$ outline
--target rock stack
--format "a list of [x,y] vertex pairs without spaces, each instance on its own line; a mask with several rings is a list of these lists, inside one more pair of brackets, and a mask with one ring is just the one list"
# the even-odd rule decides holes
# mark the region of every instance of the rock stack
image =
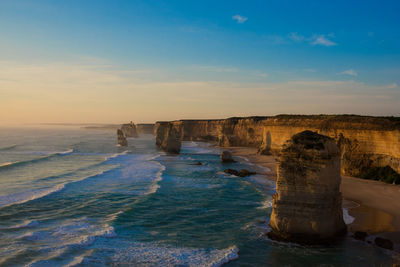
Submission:
[[136,125],[132,122],[128,123],[130,124],[123,124],[121,127],[122,132],[124,133],[125,137],[132,137],[136,138],[138,137],[137,128],[136,130]]
[[273,197],[273,209],[271,214],[270,223],[271,231],[267,234],[271,239],[308,244],[316,244],[330,241],[346,232],[346,226],[343,220],[342,207],[342,197],[340,191],[340,151],[333,139],[310,131],[305,131],[295,135],[289,140],[284,145],[278,159],[278,177],[276,183],[276,193]]
[[181,139],[180,137],[181,135],[178,129],[175,128],[173,124],[172,124],[166,123],[168,124],[163,125],[157,129],[158,134],[156,140],[156,145],[162,149],[163,151],[174,154],[179,154],[181,147]]
[[122,130],[121,129],[117,129],[117,135],[118,145],[123,146],[127,146],[128,144],[128,143],[124,134]]

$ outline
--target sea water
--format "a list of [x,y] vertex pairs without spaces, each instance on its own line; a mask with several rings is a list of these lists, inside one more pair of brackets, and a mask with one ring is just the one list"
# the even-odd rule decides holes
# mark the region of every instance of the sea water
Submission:
[[275,191],[273,182],[260,175],[243,178],[234,177],[223,172],[224,168],[247,169],[260,172],[264,170],[240,157],[236,163],[222,164],[218,156],[219,150],[206,143],[183,142],[181,154],[176,156],[164,154],[156,149],[154,137],[150,135],[128,140],[129,147],[116,147],[116,130],[91,130],[68,127],[54,128],[0,128],[0,266],[218,266],[330,266],[354,266],[389,265],[395,261],[395,255],[348,237],[334,245],[309,247],[271,241],[265,235],[271,210],[271,199]]

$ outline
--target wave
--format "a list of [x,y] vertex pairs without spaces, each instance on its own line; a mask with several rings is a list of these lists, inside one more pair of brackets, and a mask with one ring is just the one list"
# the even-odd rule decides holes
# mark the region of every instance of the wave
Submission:
[[0,196],[0,208],[2,208],[13,205],[25,203],[34,200],[47,196],[53,193],[58,192],[64,189],[67,185],[71,184],[102,175],[107,172],[112,170],[115,168],[109,168],[111,169],[101,171],[84,177],[80,179],[75,180],[58,184],[52,187],[26,191],[22,192],[13,193],[5,196]]
[[5,151],[10,150],[18,146],[17,144],[13,144],[8,146],[2,147],[0,147],[0,151]]
[[0,208],[1,208],[16,204],[20,204],[46,196],[58,191],[62,190],[65,186],[65,184],[61,184],[48,188],[38,189],[15,193],[3,196],[0,196]]
[[116,158],[122,155],[125,155],[131,151],[127,150],[125,151],[124,151],[120,153],[116,153],[111,155],[112,156],[105,157],[105,161]]
[[71,154],[74,150],[73,149],[69,149],[69,150],[58,152],[51,153],[42,157],[32,159],[23,161],[12,162],[8,162],[0,164],[0,170],[3,168],[7,168],[19,166],[23,165],[28,164],[39,162],[45,160],[58,156],[63,156]]
[[[155,243],[126,242],[122,242],[121,246],[117,247],[115,253],[113,253],[111,260],[114,265],[124,264],[146,266],[197,266],[218,267],[231,261],[239,258],[238,254],[239,250],[235,245],[224,249],[188,248],[161,246]],[[101,258],[100,254],[97,259],[93,259],[95,262]],[[90,257],[87,262],[90,263]]]

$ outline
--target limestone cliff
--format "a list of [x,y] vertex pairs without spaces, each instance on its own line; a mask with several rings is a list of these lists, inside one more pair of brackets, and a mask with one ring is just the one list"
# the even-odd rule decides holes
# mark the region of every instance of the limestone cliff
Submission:
[[168,122],[157,122],[155,126],[156,139],[165,133],[156,131],[161,124],[171,124],[180,131],[181,140],[204,141],[208,140],[217,141],[220,146],[246,146],[257,147],[263,153],[270,153],[277,155],[285,141],[295,134],[307,130],[315,131],[335,139],[341,150],[341,172],[345,175],[358,176],[363,169],[389,166],[400,174],[400,118],[386,117],[374,117],[350,115],[279,115],[271,117],[232,118],[219,120],[183,120]]
[[136,125],[132,122],[128,123],[130,124],[123,124],[121,127],[122,132],[123,132],[126,137],[132,137],[136,138],[138,137],[137,128],[136,130]]
[[136,127],[137,132],[139,135],[142,134],[154,134],[154,124],[137,124]]
[[271,231],[268,235],[274,239],[304,243],[315,243],[324,242],[346,232],[346,228],[342,213],[342,199],[340,191],[340,150],[333,139],[310,131],[305,131],[295,135],[284,144],[278,158],[278,177],[276,181],[276,193],[273,197],[273,208],[270,221]]
[[156,131],[156,145],[164,151],[170,153],[177,154],[180,152],[181,144],[181,129],[172,124],[171,124],[167,122],[165,123],[160,123],[155,131]]

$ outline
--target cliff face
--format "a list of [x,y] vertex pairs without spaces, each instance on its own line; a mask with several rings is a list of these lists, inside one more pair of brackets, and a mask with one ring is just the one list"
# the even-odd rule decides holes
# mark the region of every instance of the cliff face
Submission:
[[341,172],[345,175],[358,176],[362,169],[389,166],[400,174],[400,118],[373,117],[344,115],[315,115],[310,116],[302,115],[280,115],[272,117],[231,118],[222,120],[184,120],[169,122],[157,122],[155,126],[156,139],[162,137],[166,132],[156,130],[163,124],[172,124],[180,133],[181,140],[203,141],[210,140],[217,141],[220,146],[246,146],[257,147],[263,153],[270,153],[277,155],[284,143],[294,135],[306,130],[311,130],[330,137],[336,141],[341,150]]
[[295,135],[284,144],[278,159],[278,177],[276,181],[276,193],[273,197],[273,208],[270,221],[271,231],[268,235],[273,239],[306,243],[317,243],[327,241],[346,232],[346,228],[343,218],[341,205],[342,199],[340,191],[340,150],[333,139],[310,131],[305,131]]
[[156,129],[155,128],[156,136],[156,145],[164,151],[170,153],[177,154],[180,152],[181,144],[181,128],[178,126],[167,122],[165,123],[160,123]]
[[137,133],[140,134],[154,134],[154,126],[156,125],[152,124],[137,124],[136,127]]
[[137,128],[136,130],[136,125],[132,122],[128,124],[123,124],[121,127],[122,132],[123,132],[126,137],[132,137],[136,138],[138,137]]

